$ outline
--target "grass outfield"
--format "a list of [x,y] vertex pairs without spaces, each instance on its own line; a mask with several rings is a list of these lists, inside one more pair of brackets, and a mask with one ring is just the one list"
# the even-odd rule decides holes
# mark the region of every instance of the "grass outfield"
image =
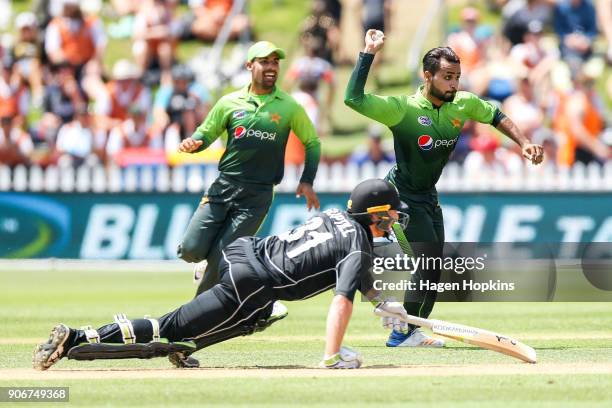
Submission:
[[314,369],[322,354],[325,317],[331,293],[304,302],[288,303],[290,316],[266,331],[247,338],[240,338],[202,350],[196,354],[204,368],[199,370],[174,370],[165,359],[82,362],[62,360],[48,372],[40,373],[30,369],[31,351],[36,343],[44,340],[52,326],[60,321],[73,326],[108,323],[114,313],[123,312],[134,318],[147,314],[160,315],[189,298],[194,290],[188,272],[103,272],[81,271],[25,272],[0,271],[0,386],[69,386],[71,405],[185,406],[195,405],[261,406],[405,406],[407,402],[418,402],[420,406],[612,406],[612,303],[439,303],[433,317],[489,329],[514,336],[537,349],[539,362],[534,366],[496,353],[451,341],[445,350],[389,349],[383,346],[387,335],[367,304],[357,303],[345,343],[362,352],[366,369],[341,372],[332,372]]

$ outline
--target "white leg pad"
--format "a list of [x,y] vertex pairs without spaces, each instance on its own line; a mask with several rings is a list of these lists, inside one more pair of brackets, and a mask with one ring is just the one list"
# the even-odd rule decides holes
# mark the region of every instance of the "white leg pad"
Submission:
[[123,340],[125,344],[132,344],[136,343],[136,338],[133,327],[131,321],[127,318],[125,314],[118,314],[114,316],[114,320],[119,326],[122,334]]
[[158,320],[151,317],[147,315],[143,317],[146,319],[151,323],[152,327],[152,341],[155,342],[159,342],[160,340],[160,328]]

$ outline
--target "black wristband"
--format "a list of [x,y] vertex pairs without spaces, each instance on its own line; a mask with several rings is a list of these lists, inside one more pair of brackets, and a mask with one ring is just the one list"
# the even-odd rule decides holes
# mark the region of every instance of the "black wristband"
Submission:
[[507,116],[498,108],[496,108],[493,119],[491,123],[491,124],[493,127],[497,127],[497,125]]

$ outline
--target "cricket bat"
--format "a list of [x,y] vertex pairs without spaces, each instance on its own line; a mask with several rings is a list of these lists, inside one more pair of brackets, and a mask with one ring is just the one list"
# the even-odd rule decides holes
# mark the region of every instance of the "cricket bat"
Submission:
[[[536,363],[536,353],[533,348],[517,340],[510,337],[486,330],[439,320],[427,319],[409,315],[405,322],[418,326],[428,328],[435,334],[477,346],[511,356],[522,360],[529,363]],[[404,252],[409,256],[413,256],[408,240],[399,225],[395,223],[393,230],[396,236],[398,243]],[[392,317],[397,317],[397,315],[388,315]]]
[[[517,358],[529,363],[536,363],[537,359],[535,350],[531,347],[513,338],[497,333],[482,329],[440,320],[420,318],[409,314],[406,319],[402,319],[407,323],[430,329],[433,333],[442,336],[490,350]],[[377,309],[375,313],[379,316],[387,316],[397,318],[396,314],[387,313],[381,309]]]

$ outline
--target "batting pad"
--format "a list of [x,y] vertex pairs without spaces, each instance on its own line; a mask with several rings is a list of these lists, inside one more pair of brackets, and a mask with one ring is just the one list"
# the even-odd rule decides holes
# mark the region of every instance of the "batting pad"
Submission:
[[126,359],[130,358],[147,359],[166,356],[171,353],[180,352],[192,353],[196,351],[196,345],[192,342],[169,342],[163,338],[158,341],[147,343],[117,344],[115,343],[82,343],[70,349],[67,354],[67,359],[82,360],[111,359]]

